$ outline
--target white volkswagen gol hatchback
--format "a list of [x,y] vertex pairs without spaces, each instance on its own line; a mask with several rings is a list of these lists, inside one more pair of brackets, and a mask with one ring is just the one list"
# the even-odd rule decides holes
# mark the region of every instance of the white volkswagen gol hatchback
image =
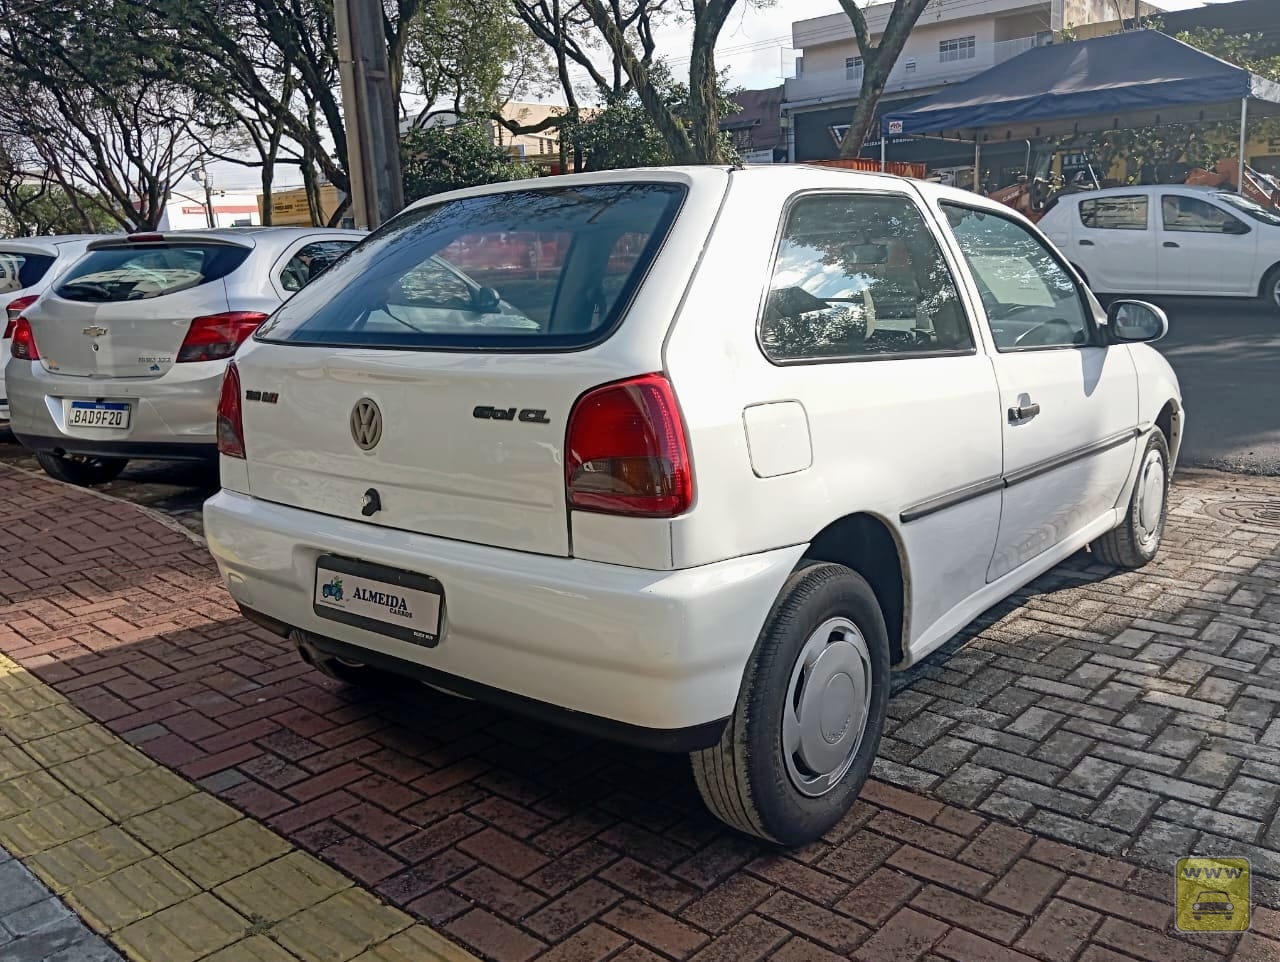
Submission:
[[852,805],[877,753],[891,670],[922,658],[985,609],[1086,544],[1108,565],[1141,566],[1158,550],[1182,421],[1179,387],[1167,363],[1145,344],[1167,328],[1157,308],[1120,301],[1106,317],[1065,262],[1024,219],[973,194],[877,175],[785,166],[778,168],[620,171],[490,187],[435,197],[399,215],[281,309],[239,352],[225,379],[219,417],[223,490],[205,505],[206,535],[232,595],[250,619],[295,639],[308,662],[351,681],[384,669],[602,736],[692,755],[696,781],[710,809],[737,829],[789,845],[819,837]]

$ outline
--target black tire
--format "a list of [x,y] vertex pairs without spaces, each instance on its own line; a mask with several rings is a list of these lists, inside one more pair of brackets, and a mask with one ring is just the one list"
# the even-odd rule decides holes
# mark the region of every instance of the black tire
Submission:
[[[1148,437],[1130,502],[1120,525],[1100,537],[1091,544],[1091,551],[1100,562],[1114,567],[1135,570],[1151,562],[1159,551],[1168,510],[1169,468],[1170,458],[1166,439],[1160,428],[1154,428]],[[1151,478],[1152,488],[1147,486],[1147,470],[1152,458],[1158,458],[1162,477],[1159,483],[1161,500],[1157,517],[1143,517],[1145,499],[1152,496],[1157,479]]]
[[41,467],[50,477],[63,482],[79,486],[94,486],[108,483],[116,479],[128,465],[128,460],[119,458],[86,457],[57,455],[49,452],[36,452],[36,458]]
[[[735,829],[781,845],[796,846],[818,839],[838,823],[850,809],[867,778],[880,741],[889,693],[890,655],[884,618],[873,591],[862,577],[843,565],[812,561],[796,569],[785,584],[761,632],[744,675],[736,707],[717,746],[690,755],[698,791],[713,814]],[[869,662],[870,696],[861,735],[847,769],[822,795],[807,794],[798,787],[790,770],[798,765],[796,754],[788,757],[783,746],[783,715],[797,670],[798,658],[820,638],[820,629],[831,619],[846,619],[860,633]],[[848,718],[836,737],[841,739],[854,722]],[[824,715],[822,737],[830,741]],[[839,767],[829,773],[836,780]]]
[[1260,300],[1263,305],[1276,312],[1280,312],[1280,264],[1268,271],[1262,283]]

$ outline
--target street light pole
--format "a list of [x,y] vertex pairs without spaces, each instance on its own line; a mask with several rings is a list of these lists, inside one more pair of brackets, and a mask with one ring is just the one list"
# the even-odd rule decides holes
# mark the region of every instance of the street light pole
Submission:
[[345,124],[353,219],[357,227],[374,229],[398,212],[404,205],[399,153],[399,135],[396,106],[392,95],[387,49],[384,35],[380,0],[335,0],[334,5]]

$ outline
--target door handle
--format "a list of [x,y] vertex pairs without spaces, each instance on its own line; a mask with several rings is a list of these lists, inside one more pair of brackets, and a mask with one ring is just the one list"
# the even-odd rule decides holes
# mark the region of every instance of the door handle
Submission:
[[1079,246],[1091,247],[1095,245],[1093,241],[1089,240],[1079,240]]
[[1165,241],[1162,246],[1165,248],[1179,248],[1180,246],[1178,243],[1170,241]]
[[1013,406],[1008,409],[1008,418],[1010,423],[1018,423],[1029,420],[1035,417],[1039,414],[1041,409],[1038,403],[1028,401],[1028,402]]

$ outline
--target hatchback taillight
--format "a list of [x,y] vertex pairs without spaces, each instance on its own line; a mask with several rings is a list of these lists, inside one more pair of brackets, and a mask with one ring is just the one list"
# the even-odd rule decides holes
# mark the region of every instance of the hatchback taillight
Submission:
[[29,321],[23,317],[18,317],[14,326],[11,348],[12,359],[28,361],[37,361],[40,357]]
[[232,356],[240,345],[266,320],[268,315],[259,312],[233,311],[213,315],[198,317],[193,320],[176,359],[177,363],[226,359]]
[[566,481],[568,502],[573,509],[631,516],[672,517],[685,512],[693,502],[693,477],[683,424],[671,384],[662,374],[651,374],[594,389],[578,399],[569,421],[566,445]]
[[38,299],[38,295],[26,295],[10,302],[6,308],[6,324],[3,337],[10,340],[13,336],[17,321],[21,314]]
[[227,366],[224,376],[217,410],[216,431],[218,452],[225,456],[242,459],[246,458],[242,413],[241,383],[235,363],[231,362]]

